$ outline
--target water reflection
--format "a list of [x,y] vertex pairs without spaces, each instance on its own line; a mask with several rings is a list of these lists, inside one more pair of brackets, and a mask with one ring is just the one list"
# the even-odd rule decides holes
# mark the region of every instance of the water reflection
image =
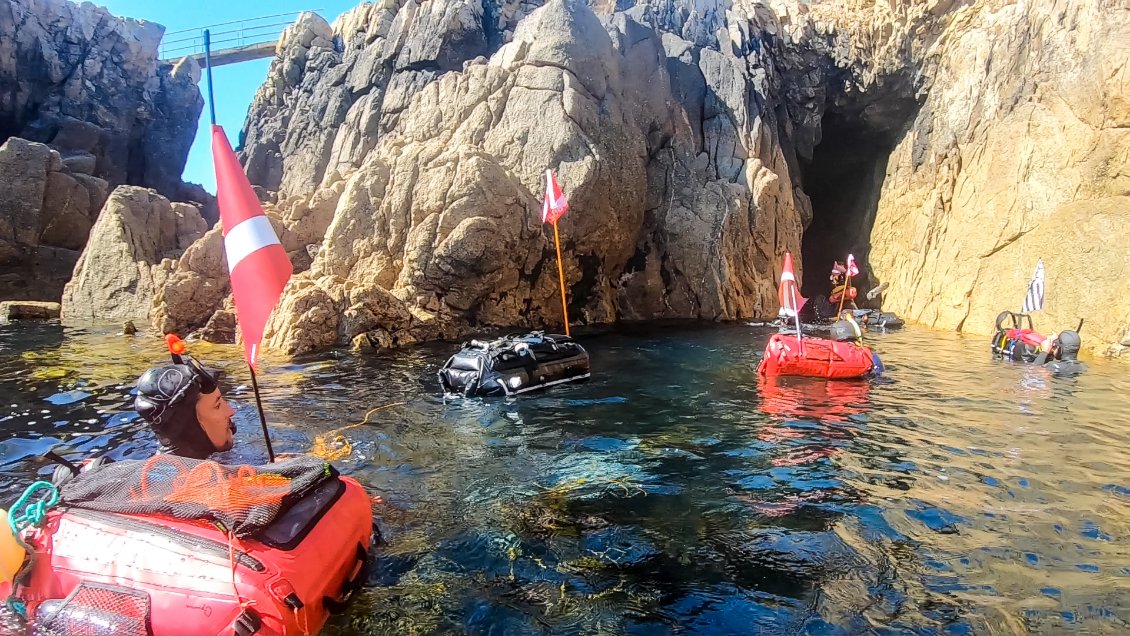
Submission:
[[[1055,380],[1038,369],[992,362],[983,339],[913,330],[876,337],[873,343],[887,364],[891,383],[829,382],[795,378],[759,382],[752,369],[767,334],[738,326],[588,337],[595,376],[590,382],[516,400],[442,399],[434,374],[453,346],[431,345],[377,357],[335,352],[266,368],[260,378],[276,452],[307,452],[317,444],[342,456],[334,463],[383,497],[378,516],[387,540],[369,588],[351,613],[330,625],[331,634],[531,633],[832,634],[877,633],[1124,633],[1128,626],[1130,491],[1125,366],[1096,360],[1085,377]],[[149,454],[156,445],[130,410],[132,382],[145,367],[164,358],[161,341],[103,332],[0,326],[1,488],[6,502],[34,475],[51,469],[36,456],[53,446],[72,459],[97,450],[118,458]],[[265,458],[238,348],[193,346],[202,359],[225,372],[225,387],[238,411],[239,434],[228,461],[260,461]]]

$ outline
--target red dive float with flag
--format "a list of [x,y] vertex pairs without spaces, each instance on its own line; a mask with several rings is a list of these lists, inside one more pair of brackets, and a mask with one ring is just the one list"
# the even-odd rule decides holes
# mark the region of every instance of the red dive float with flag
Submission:
[[[354,592],[365,582],[373,532],[372,500],[361,485],[316,457],[298,456],[275,462],[259,399],[255,368],[265,324],[291,274],[291,265],[212,110],[212,141],[225,249],[244,345],[271,463],[263,466],[229,465],[161,454],[145,461],[94,462],[61,483],[35,482],[8,512],[0,511],[0,592],[14,615],[49,633],[98,636],[307,635],[319,632],[331,613],[344,611]],[[186,354],[183,341],[169,336],[172,361],[204,370]]]
[[519,335],[511,335],[490,341],[474,340],[464,343],[460,351],[449,358],[437,373],[445,393],[469,396],[513,396],[560,384],[587,380],[590,376],[589,356],[586,350],[571,338],[568,315],[566,290],[558,227],[558,221],[569,209],[568,202],[551,170],[546,170],[546,190],[542,208],[542,223],[552,223],[557,260],[565,335],[546,334],[540,331]]
[[[853,342],[803,336],[798,315],[800,308],[806,299],[800,296],[790,253],[786,253],[779,286],[779,301],[783,315],[795,319],[796,333],[778,333],[771,336],[758,367],[758,374],[764,376],[801,376],[831,379],[861,378],[881,369],[877,356],[869,349]],[[855,337],[859,333],[856,326]]]

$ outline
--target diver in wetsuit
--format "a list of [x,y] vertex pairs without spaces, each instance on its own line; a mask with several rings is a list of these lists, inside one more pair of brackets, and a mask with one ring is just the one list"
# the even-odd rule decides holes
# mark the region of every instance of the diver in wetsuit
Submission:
[[862,346],[862,331],[860,327],[849,312],[845,311],[842,318],[833,323],[830,329],[830,339],[843,342],[850,342],[858,346]]
[[832,304],[840,304],[839,295],[845,295],[843,307],[853,309],[857,308],[854,299],[855,289],[848,286],[847,269],[845,265],[835,260],[830,277],[832,288],[827,300]]
[[[856,346],[863,347],[862,330],[852,315],[850,311],[844,311],[841,319],[831,324],[829,339],[841,342],[851,343]],[[878,376],[883,374],[885,367],[876,352],[868,350],[871,354],[872,362],[871,374]]]
[[230,450],[234,443],[233,435],[236,429],[233,419],[235,412],[222,396],[215,377],[198,364],[169,364],[149,369],[138,379],[135,409],[153,431],[161,444],[160,452],[196,459],[207,459],[211,454]]
[[1076,359],[1081,345],[1080,335],[1075,331],[1067,330],[1060,333],[1053,342],[1047,360],[1042,366],[1055,376],[1066,377],[1078,376],[1087,370],[1086,365]]
[[[134,407],[158,438],[161,452],[194,459],[208,459],[212,453],[228,451],[233,447],[236,428],[232,419],[235,412],[222,396],[215,377],[193,360],[190,364],[169,364],[148,369],[138,380]],[[93,458],[76,465],[51,452],[47,456],[59,464],[52,477],[52,484],[60,487],[79,473],[94,469],[113,460],[106,457]]]
[[[829,279],[833,285],[829,296],[819,294],[809,299],[800,310],[800,317],[803,322],[819,322],[834,318],[838,309],[839,301],[837,294],[849,293],[846,284],[846,278],[847,268],[841,263],[835,260]],[[844,304],[845,308],[854,309],[856,306],[853,300],[847,299]]]

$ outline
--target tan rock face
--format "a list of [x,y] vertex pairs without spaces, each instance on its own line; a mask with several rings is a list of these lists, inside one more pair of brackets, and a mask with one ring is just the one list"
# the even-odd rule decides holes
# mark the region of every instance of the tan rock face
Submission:
[[86,249],[76,265],[74,275],[63,291],[62,315],[63,321],[119,321],[129,319],[147,320],[157,291],[165,283],[185,245],[199,240],[207,226],[195,206],[170,202],[152,190],[122,185],[111,194],[96,222]]
[[912,127],[891,157],[872,236],[872,262],[878,279],[891,282],[884,306],[928,326],[989,334],[998,311],[1019,310],[1037,259],[1044,258],[1047,274],[1045,309],[1035,316],[1037,328],[1046,333],[1074,327],[1084,317],[1083,348],[1098,351],[1120,341],[1130,324],[1130,258],[1126,249],[1130,235],[1130,133],[1126,106],[1130,89],[1127,48],[1112,43],[1125,42],[1130,32],[1126,11],[1102,9],[1097,3],[1052,2],[1046,13],[1033,14],[1020,4],[997,7],[980,2],[948,15],[935,27],[930,91]]
[[[482,326],[551,325],[561,323],[551,228],[538,222],[545,167],[554,165],[573,209],[560,223],[574,320],[609,323],[621,318],[681,318],[732,319],[774,312],[777,253],[797,249],[808,200],[795,190],[783,152],[767,140],[773,133],[771,114],[752,111],[745,66],[714,50],[693,52],[691,44],[622,16],[608,29],[583,4],[552,2],[524,19],[489,61],[481,59],[418,88],[389,131],[370,137],[355,149],[373,148],[365,156],[329,162],[334,171],[361,164],[345,181],[323,241],[306,275],[296,277],[268,331],[269,345],[291,352],[363,340],[381,346],[437,336],[437,321],[456,334]],[[348,285],[381,291],[383,311],[345,301]],[[305,167],[293,172],[284,159],[279,175],[285,191],[312,184]],[[259,172],[266,145],[249,145],[248,168],[253,177]],[[318,153],[293,156],[297,166],[322,162]]]
[[[552,230],[538,222],[546,166],[554,168],[572,206],[560,224],[571,318],[588,323],[664,318],[733,319],[774,315],[781,255],[803,255],[819,281],[826,263],[852,252],[861,259],[867,283],[889,282],[884,308],[938,327],[987,330],[999,309],[1017,308],[1037,257],[1048,265],[1048,305],[1040,319],[1049,331],[1072,326],[1086,313],[1085,346],[1122,341],[1128,330],[1125,241],[1127,128],[1126,55],[1106,43],[1126,41],[1126,14],[1095,5],[1054,0],[1045,14],[1008,2],[826,0],[818,3],[780,1],[595,3],[600,19],[583,2],[449,1],[363,4],[331,26],[309,15],[288,31],[248,117],[243,155],[249,177],[260,186],[279,235],[298,272],[268,327],[268,345],[290,353],[337,345],[388,347],[495,326],[556,326],[560,320]],[[210,261],[178,263],[158,326],[196,329],[231,317],[223,273],[207,272],[223,253],[213,237]]]

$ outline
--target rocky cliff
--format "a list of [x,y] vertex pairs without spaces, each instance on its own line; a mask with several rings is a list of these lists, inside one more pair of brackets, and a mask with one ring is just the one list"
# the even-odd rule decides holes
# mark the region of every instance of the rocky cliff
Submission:
[[[932,325],[987,330],[1007,289],[1019,300],[1037,254],[1050,265],[1048,320],[1064,320],[1052,303],[1075,304],[1084,266],[1104,262],[1082,309],[1105,324],[1090,343],[1117,341],[1126,326],[1125,253],[1072,239],[1058,253],[1018,254],[1027,239],[1046,245],[1068,232],[1116,233],[1125,194],[1125,71],[1126,10],[1097,1],[1056,2],[1047,16],[1022,3],[988,0],[658,2],[515,2],[503,0],[388,1],[363,5],[330,25],[308,14],[286,33],[242,135],[243,158],[251,180],[278,195],[268,209],[299,270],[267,332],[271,345],[291,353],[350,341],[387,346],[492,327],[559,325],[552,236],[538,221],[544,169],[554,167],[573,207],[561,222],[571,317],[585,323],[654,318],[739,319],[776,313],[775,282],[782,252],[803,253],[806,295],[820,293],[828,266],[851,251],[862,258],[867,283],[890,282],[885,306]],[[180,263],[178,278],[211,281],[210,305],[180,312],[196,288],[184,281],[156,315],[157,327],[197,328],[207,322],[230,324],[230,302],[212,276]],[[218,242],[197,258],[197,263],[219,262]]]
[[1047,332],[1074,327],[1084,317],[1083,346],[1101,352],[1111,345],[1130,344],[1130,111],[1130,7],[1124,3],[1055,0],[1034,11],[1025,3],[980,2],[960,7],[932,27],[924,55],[932,77],[923,106],[890,157],[870,240],[875,276],[891,283],[886,306],[918,322],[942,328],[991,334],[994,317],[1003,310],[1019,311],[1037,260],[1042,257],[1047,271],[1045,308],[1035,316],[1037,328]]
[[[11,0],[0,4],[0,144],[0,187],[6,191],[0,195],[0,297],[58,299],[109,191],[122,184],[152,187],[173,200],[195,201],[207,210],[211,198],[199,188],[182,184],[181,177],[203,102],[196,84],[200,72],[191,61],[177,66],[159,63],[156,52],[164,30],[160,25],[114,17],[104,8],[61,0]],[[47,283],[21,287],[18,282],[38,279]]]
[[[325,234],[310,246],[316,253],[308,271],[295,278],[270,332],[273,344],[289,352],[355,340],[390,345],[493,326],[538,326],[559,323],[551,235],[537,220],[545,167],[554,166],[574,209],[561,223],[572,315],[581,322],[666,318],[732,319],[773,314],[780,253],[800,250],[800,234],[813,215],[800,183],[797,147],[810,151],[826,98],[824,90],[801,91],[780,107],[796,72],[818,87],[834,67],[828,54],[793,51],[775,12],[754,7],[742,15],[746,30],[725,31],[722,4],[701,9],[640,6],[600,18],[584,3],[554,1],[547,5],[462,3],[387,3],[361,7],[330,28],[310,15],[289,33],[250,114],[242,148],[250,177],[288,198],[344,184]],[[776,56],[796,56],[797,67],[779,68]]]

